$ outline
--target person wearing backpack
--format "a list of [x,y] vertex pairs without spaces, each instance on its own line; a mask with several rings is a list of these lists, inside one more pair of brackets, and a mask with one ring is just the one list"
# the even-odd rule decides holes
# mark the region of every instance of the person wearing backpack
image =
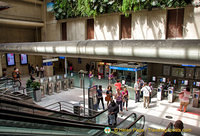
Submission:
[[143,88],[141,90],[143,93],[144,104],[144,108],[149,108],[149,99],[151,91],[151,89],[148,85],[147,87],[147,83],[145,81]]

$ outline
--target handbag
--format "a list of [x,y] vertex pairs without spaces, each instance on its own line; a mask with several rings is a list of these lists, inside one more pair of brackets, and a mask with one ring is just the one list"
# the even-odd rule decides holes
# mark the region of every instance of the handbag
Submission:
[[107,96],[105,97],[105,101],[111,101],[111,97]]

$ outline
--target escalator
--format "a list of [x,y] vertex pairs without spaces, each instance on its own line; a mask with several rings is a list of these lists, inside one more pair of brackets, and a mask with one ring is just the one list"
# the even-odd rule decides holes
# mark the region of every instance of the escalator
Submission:
[[[113,133],[109,135],[119,135],[114,133],[114,127],[106,125],[107,123],[107,115],[106,110],[97,114],[97,115],[89,117],[85,117],[72,114],[45,109],[41,107],[37,106],[14,101],[12,100],[7,100],[3,98],[0,98],[1,111],[0,116],[0,134],[9,135],[56,135],[105,135],[104,131],[105,127],[111,127]],[[144,121],[145,123],[144,117],[139,117],[137,120],[135,112],[134,112],[117,124],[116,128],[128,128],[130,129],[135,128],[142,129],[144,126]],[[125,132],[121,132],[124,136],[129,134]],[[137,125],[138,123],[143,125]]]

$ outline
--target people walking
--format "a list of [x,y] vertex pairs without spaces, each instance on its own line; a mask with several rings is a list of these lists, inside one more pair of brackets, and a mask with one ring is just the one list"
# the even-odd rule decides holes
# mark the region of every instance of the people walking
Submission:
[[149,108],[149,98],[151,91],[151,89],[148,85],[147,87],[147,83],[145,81],[143,88],[142,87],[141,92],[143,92],[144,108]]
[[191,93],[190,92],[190,88],[189,87],[185,87],[187,88],[185,89],[178,95],[180,95],[179,99],[180,97],[180,108],[177,110],[182,111],[182,107],[183,109],[183,111],[186,112],[187,111],[187,107],[189,103],[189,98]]
[[102,92],[103,92],[102,87],[103,86],[99,85],[99,89],[97,91],[97,105],[99,110],[99,105],[100,101],[101,101],[103,109],[104,110],[105,110],[104,105],[103,97]]
[[36,65],[35,70],[37,77],[39,77],[39,73],[40,71],[38,65]]
[[41,66],[40,69],[40,78],[43,78],[44,76],[44,66]]
[[121,90],[121,85],[122,87],[120,80],[118,78],[117,83],[115,83],[116,90],[119,90],[117,89]]
[[119,89],[117,89],[117,93],[115,95],[116,103],[119,105],[120,109],[121,114],[123,112],[122,103],[122,96],[123,98],[122,94]]
[[151,100],[153,89],[151,82],[149,82],[148,86],[150,87],[151,91],[149,98],[149,103],[151,103]]
[[124,91],[122,92],[123,98],[123,109],[125,105],[126,102],[126,111],[128,111],[128,102],[129,96],[128,91],[126,87],[124,87]]
[[108,124],[113,126],[117,124],[117,118],[119,110],[119,106],[116,104],[114,100],[111,100],[113,101],[109,104],[108,109]]
[[16,70],[17,78],[20,82],[21,81],[21,77],[20,79],[21,76],[21,73],[17,67]]
[[134,85],[135,95],[135,103],[140,102],[140,89],[139,86],[140,88],[139,83],[140,81],[138,79],[137,81]]
[[113,87],[109,86],[107,88],[106,94],[105,101],[107,101],[107,106],[108,106],[110,102],[111,102],[113,98],[112,97],[113,93],[112,95],[112,88]]
[[14,80],[17,80],[17,72],[15,67],[13,73],[12,71],[12,76]]

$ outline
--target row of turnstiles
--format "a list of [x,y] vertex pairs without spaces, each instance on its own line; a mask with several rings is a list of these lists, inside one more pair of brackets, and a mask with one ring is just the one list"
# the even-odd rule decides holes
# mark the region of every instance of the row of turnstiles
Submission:
[[[157,92],[157,100],[161,101],[162,99],[163,101],[164,97],[167,97],[169,103],[175,102],[174,101],[177,95],[176,94],[180,93],[180,91],[176,91],[176,88],[173,86],[168,87],[167,89],[165,88],[164,87],[164,83],[163,85],[162,83],[158,85]],[[200,96],[200,92],[199,88],[192,88],[192,93],[191,91],[192,97],[192,106],[198,108],[199,106]],[[181,89],[182,90],[187,86],[182,86]]]
[[55,76],[54,76],[46,78],[41,78],[40,81],[40,85],[41,83],[40,88],[42,97],[44,97],[46,95],[52,95],[54,92],[59,93],[61,92],[61,90],[67,91],[69,87],[71,90],[74,86],[74,78],[69,78],[65,75],[57,75]]

